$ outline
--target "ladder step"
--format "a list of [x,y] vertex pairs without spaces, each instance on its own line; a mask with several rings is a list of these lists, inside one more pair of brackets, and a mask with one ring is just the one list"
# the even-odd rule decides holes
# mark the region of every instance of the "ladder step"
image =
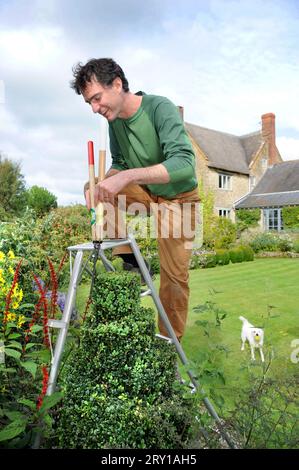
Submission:
[[172,344],[173,342],[173,340],[171,338],[164,336],[160,334],[155,334],[155,337],[163,340],[169,342],[167,343]]
[[149,290],[143,291],[141,292],[140,297],[144,297],[152,294],[152,293],[151,289],[147,289]]
[[68,323],[60,320],[50,319],[48,321],[48,326],[54,328],[61,329],[66,327]]

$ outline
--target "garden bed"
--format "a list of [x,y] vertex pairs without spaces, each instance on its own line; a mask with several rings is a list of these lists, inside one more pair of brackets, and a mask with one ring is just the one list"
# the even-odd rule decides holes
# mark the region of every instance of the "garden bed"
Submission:
[[258,258],[299,258],[299,253],[292,252],[272,251],[262,251],[264,252],[259,252],[255,254],[255,257]]

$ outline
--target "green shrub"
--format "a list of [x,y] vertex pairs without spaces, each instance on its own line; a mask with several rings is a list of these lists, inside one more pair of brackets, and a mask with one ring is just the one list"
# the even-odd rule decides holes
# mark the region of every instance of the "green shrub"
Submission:
[[[124,262],[122,258],[119,255],[112,260],[112,264],[116,271],[116,272],[120,272],[123,271],[123,266]],[[102,272],[105,272],[106,270],[104,266],[102,264],[103,270],[102,268]]]
[[254,227],[258,226],[258,223],[260,219],[260,209],[256,208],[258,209],[240,209],[236,211],[236,221],[237,227],[239,231],[242,231],[250,227]]
[[62,381],[64,399],[59,413],[57,430],[60,448],[181,448],[187,444],[190,427],[193,417],[191,409],[192,398],[184,398],[184,391],[175,380],[176,354],[173,346],[155,337],[155,322],[152,310],[140,307],[140,282],[138,276],[131,273],[105,273],[96,281],[93,292],[92,309],[82,328],[80,346],[72,355],[64,370]]
[[42,216],[47,213],[53,208],[57,208],[57,197],[45,188],[34,185],[29,189],[28,189],[26,193],[27,205],[35,211],[38,216]]
[[244,261],[244,251],[239,247],[237,248],[236,248],[229,250],[229,253],[230,259],[232,263],[239,263]]
[[240,244],[239,249],[243,251],[244,259],[244,261],[253,261],[254,259],[254,252],[252,248],[250,246],[246,245],[241,245]]
[[278,245],[279,250],[283,252],[293,251],[293,242],[289,237],[285,236],[283,238],[279,238]]
[[282,208],[282,215],[284,226],[284,228],[299,228],[299,207],[297,206],[295,207],[286,207]]
[[250,372],[249,377],[248,384],[244,390],[239,388],[233,389],[234,405],[229,413],[229,420],[234,434],[237,438],[239,444],[242,449],[293,449],[298,448],[298,436],[299,430],[297,405],[298,407],[298,387],[296,383],[296,379],[292,377],[274,378],[269,377],[269,364],[266,370],[268,374],[264,373],[264,377],[259,377]]
[[258,234],[250,243],[249,243],[254,252],[256,253],[260,251],[275,251],[279,249],[279,238],[274,234],[267,232]]
[[207,254],[204,260],[202,260],[202,267],[204,268],[208,268],[215,267],[217,265],[216,256],[215,254]]
[[147,260],[150,266],[151,272],[154,274],[159,274],[160,272],[160,260],[158,255],[157,254],[155,255],[151,255],[151,256],[147,258]]
[[293,249],[295,253],[299,253],[299,240],[298,240],[294,242],[293,245]]
[[44,436],[50,436],[52,429],[52,423],[48,410],[60,396],[44,397],[48,380],[48,366],[51,361],[50,348],[47,339],[46,330],[44,326],[50,309],[46,308],[47,300],[41,293],[32,295],[32,276],[29,284],[29,293],[24,291],[24,284],[20,274],[23,270],[23,260],[17,260],[12,251],[5,253],[0,250],[0,341],[2,348],[2,357],[0,363],[0,381],[1,385],[0,404],[0,448],[17,448],[32,447],[37,432],[42,432]]
[[197,254],[193,254],[190,259],[189,265],[189,269],[197,269],[201,267],[200,260],[199,256]]
[[229,251],[224,249],[219,249],[214,251],[216,251],[216,257],[215,255],[217,265],[225,265],[229,264],[230,260],[230,258]]
[[207,262],[207,258],[214,254],[210,252],[208,253],[197,252],[195,251],[190,258],[189,269],[195,269],[202,268],[206,267]]
[[205,247],[210,249],[219,248],[228,248],[235,243],[236,239],[236,227],[231,220],[223,217],[214,216],[209,218],[209,224],[206,223],[204,226],[204,243]]
[[[43,218],[37,218],[33,210],[28,209],[22,218],[5,224],[0,224],[0,250],[7,252],[12,249],[17,257],[23,257],[30,266],[30,269],[40,276],[46,283],[49,282],[47,257],[50,257],[57,269],[65,253],[68,246],[79,244],[90,240],[90,228],[88,212],[85,206],[79,205],[59,208],[53,210]],[[69,270],[68,263],[65,263],[64,267],[60,274],[60,285],[69,278]]]

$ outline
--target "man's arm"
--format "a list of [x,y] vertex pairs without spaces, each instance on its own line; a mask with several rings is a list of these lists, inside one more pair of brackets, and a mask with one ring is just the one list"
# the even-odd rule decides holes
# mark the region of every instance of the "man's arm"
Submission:
[[[164,165],[159,164],[148,167],[130,169],[119,172],[113,169],[109,171],[109,177],[96,185],[95,190],[95,203],[106,201],[113,203],[114,201],[114,197],[125,187],[130,184],[164,184],[170,182],[170,177],[168,172]],[[117,174],[110,175],[110,171],[118,172]]]
[[106,174],[105,173],[105,178],[111,177],[112,176],[120,172],[121,171],[123,170],[118,170],[114,168],[110,168]]

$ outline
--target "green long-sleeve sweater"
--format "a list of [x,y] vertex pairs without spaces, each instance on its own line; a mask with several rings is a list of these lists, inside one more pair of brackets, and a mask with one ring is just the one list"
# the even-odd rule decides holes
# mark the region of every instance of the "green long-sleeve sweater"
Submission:
[[195,158],[191,144],[184,127],[181,117],[177,108],[171,101],[164,97],[152,95],[147,95],[142,92],[136,93],[142,96],[142,102],[140,107],[134,115],[127,119],[117,119],[109,123],[110,146],[112,158],[112,168],[120,170],[152,166],[160,163],[164,165],[170,175],[170,182],[165,184],[151,184],[145,185],[151,193],[168,198],[172,198],[180,193],[193,190],[197,185],[195,170]]

